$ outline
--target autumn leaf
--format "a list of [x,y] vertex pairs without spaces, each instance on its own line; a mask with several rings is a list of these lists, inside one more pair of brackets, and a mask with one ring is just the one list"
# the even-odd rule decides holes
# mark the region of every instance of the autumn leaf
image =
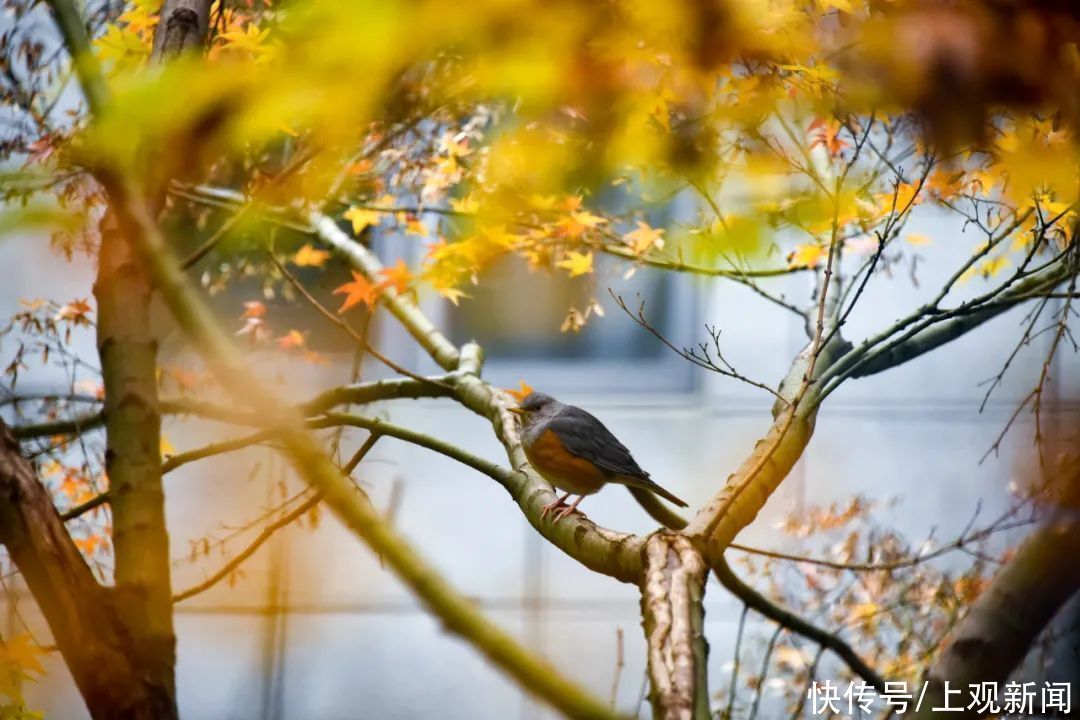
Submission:
[[516,399],[518,403],[522,402],[525,398],[535,390],[522,379],[519,379],[519,389],[506,389],[507,393]]
[[46,670],[39,659],[47,655],[46,651],[37,644],[29,633],[20,633],[0,641],[0,664],[12,666],[23,672],[32,672],[42,676]]
[[89,314],[93,310],[86,299],[78,299],[61,307],[57,313],[55,319],[68,321],[76,325],[90,325]]
[[76,473],[72,471],[66,472],[63,480],[56,490],[70,500],[73,499],[82,492],[84,485],[83,479]]
[[788,262],[789,268],[812,268],[817,266],[826,254],[825,248],[816,244],[809,243],[797,245],[793,251],[788,256]]
[[306,344],[306,339],[304,334],[297,330],[293,329],[284,335],[275,340],[280,350],[290,350],[304,348]]
[[346,294],[344,302],[336,313],[341,314],[362,302],[370,308],[374,305],[378,297],[378,291],[362,274],[352,271],[353,281],[342,285],[336,288],[332,294]]
[[919,246],[931,244],[932,241],[930,237],[924,234],[914,233],[908,233],[905,238],[906,242],[912,245]]
[[83,552],[86,556],[93,556],[99,548],[104,547],[106,543],[104,537],[100,534],[95,533],[84,537],[76,538],[73,541],[77,548]]
[[626,234],[623,239],[631,248],[635,254],[641,255],[653,248],[661,249],[663,245],[662,235],[664,234],[664,229],[654,229],[647,223],[643,221],[638,221],[636,229]]
[[567,216],[561,217],[556,226],[556,234],[561,237],[575,238],[579,237],[587,231],[595,229],[606,222],[605,218],[593,214],[587,211],[576,211]]
[[890,191],[877,194],[874,198],[882,213],[887,214],[893,212],[902,213],[921,202],[919,195],[919,186],[905,182],[897,185]]
[[593,272],[593,253],[590,251],[586,253],[582,253],[575,251],[571,251],[567,253],[566,258],[556,263],[556,267],[562,268],[568,270],[571,278],[582,276]]
[[373,227],[378,225],[382,218],[382,213],[373,210],[350,207],[342,216],[351,222],[354,235],[358,236],[369,226]]
[[292,258],[292,263],[300,267],[320,267],[329,259],[330,255],[329,251],[314,248],[310,243],[306,243]]
[[427,237],[429,234],[428,229],[424,222],[414,213],[407,213],[405,217],[405,228],[406,232],[423,237]]
[[450,287],[436,287],[436,292],[456,306],[458,306],[461,299],[465,298],[466,299],[471,298],[471,296],[458,288]]
[[842,127],[838,121],[828,122],[820,118],[813,121],[809,127],[808,132],[812,139],[810,149],[820,146],[824,148],[831,159],[839,156],[843,149],[850,147],[848,143],[839,137]]
[[266,312],[266,305],[260,301],[248,301],[243,303],[244,311],[241,317],[242,319],[255,318],[261,318],[265,316]]
[[408,292],[413,275],[404,261],[399,258],[393,267],[382,269],[379,274],[385,278],[378,287],[393,287],[398,294],[403,294]]
[[163,457],[166,456],[176,454],[176,449],[164,433],[160,435],[159,446],[160,453]]
[[978,273],[987,278],[992,278],[999,274],[1012,263],[1007,256],[1002,255],[998,257],[985,260],[979,267]]

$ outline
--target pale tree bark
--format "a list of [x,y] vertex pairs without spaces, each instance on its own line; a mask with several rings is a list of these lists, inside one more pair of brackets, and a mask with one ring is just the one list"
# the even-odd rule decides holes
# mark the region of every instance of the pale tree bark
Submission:
[[707,567],[701,555],[684,535],[667,531],[659,531],[649,536],[644,553],[644,569],[641,585],[641,605],[643,626],[647,642],[647,664],[651,690],[650,696],[654,717],[666,720],[686,720],[710,717],[707,672],[708,645],[704,633],[704,609],[703,604]]

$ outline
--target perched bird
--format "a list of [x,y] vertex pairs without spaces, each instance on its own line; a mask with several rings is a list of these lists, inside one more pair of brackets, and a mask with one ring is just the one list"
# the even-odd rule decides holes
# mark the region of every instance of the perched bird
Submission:
[[627,448],[594,416],[580,408],[562,403],[543,393],[532,392],[510,411],[522,418],[521,436],[525,454],[531,465],[546,479],[566,494],[542,508],[541,519],[560,506],[573,494],[581,497],[555,514],[553,522],[557,522],[575,510],[583,498],[598,491],[609,482],[645,489],[681,507],[687,507],[686,503],[651,480],[649,474],[640,468]]

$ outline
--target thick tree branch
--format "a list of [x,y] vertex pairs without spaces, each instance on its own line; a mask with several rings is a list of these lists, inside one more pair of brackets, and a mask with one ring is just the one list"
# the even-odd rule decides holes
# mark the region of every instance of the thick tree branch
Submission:
[[[1062,605],[1080,589],[1080,525],[1072,520],[1044,525],[1024,541],[946,640],[945,647],[928,673],[928,689],[920,710],[912,716],[918,719],[936,717],[933,708],[946,706],[945,681],[954,690],[967,688],[970,683],[1003,682],[1027,655],[1033,642],[1053,618]],[[950,713],[950,717],[975,717],[967,713]]]
[[710,718],[707,679],[708,645],[703,632],[704,614],[703,600],[707,567],[697,549],[681,534],[662,531],[650,535],[646,542],[644,570],[641,583],[641,605],[644,630],[648,646],[647,655],[653,716],[665,720],[684,720]]

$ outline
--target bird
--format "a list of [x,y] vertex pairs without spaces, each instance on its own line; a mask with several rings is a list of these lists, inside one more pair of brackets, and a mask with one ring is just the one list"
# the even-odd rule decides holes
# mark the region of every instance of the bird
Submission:
[[596,493],[609,482],[649,491],[681,507],[688,507],[685,502],[650,479],[650,475],[639,466],[627,448],[594,416],[581,408],[563,403],[544,393],[533,391],[509,411],[521,417],[521,439],[526,458],[537,472],[565,494],[541,509],[540,519],[561,506],[573,495],[579,496],[575,501],[553,515],[553,524],[575,511],[584,497]]

